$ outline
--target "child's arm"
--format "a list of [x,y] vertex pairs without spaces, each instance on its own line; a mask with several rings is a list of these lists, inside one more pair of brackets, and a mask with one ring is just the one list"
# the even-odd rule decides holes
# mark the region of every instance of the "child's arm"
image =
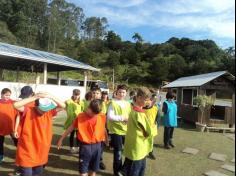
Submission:
[[66,130],[58,141],[57,146],[59,151],[60,147],[61,148],[63,140],[67,137],[67,135],[71,133],[74,129],[74,124],[70,124],[72,125]]
[[13,134],[15,138],[19,138],[18,129],[18,128],[20,121],[20,115],[18,114],[16,118],[16,120],[14,130],[14,134]]
[[24,112],[25,108],[24,106],[29,103],[33,102],[41,97],[37,96],[37,93],[35,96],[21,100],[14,103],[14,108],[18,110],[20,112]]
[[105,130],[105,140],[106,146],[109,146],[109,138],[106,128]]

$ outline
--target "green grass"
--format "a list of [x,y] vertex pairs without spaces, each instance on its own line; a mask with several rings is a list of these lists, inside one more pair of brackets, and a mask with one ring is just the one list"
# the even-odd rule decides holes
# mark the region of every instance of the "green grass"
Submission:
[[[235,153],[234,146],[235,146],[234,142],[220,133],[203,133],[197,132],[191,126],[183,125],[184,127],[176,129],[175,134],[174,141],[176,145],[176,148],[169,150],[165,150],[162,145],[163,137],[163,128],[160,127],[158,136],[155,142],[154,152],[158,159],[154,161],[147,160],[146,176],[199,176],[203,173],[210,170],[216,170],[226,174],[229,176],[233,176],[234,174],[219,168],[222,165],[226,163],[233,165],[230,161],[234,158]],[[78,156],[69,154],[68,140],[64,141],[64,146],[59,152],[56,147],[56,142],[62,133],[63,132],[62,125],[64,121],[64,118],[58,118],[54,124],[54,134],[53,143],[49,158],[49,163],[44,173],[44,176],[74,176],[78,175]],[[14,163],[15,147],[12,146],[12,141],[7,137],[5,148],[6,162],[0,165],[0,176],[4,176],[13,171]],[[112,163],[113,157],[111,151],[105,151],[104,156],[104,160],[107,167],[106,172],[99,173],[98,176],[112,176]],[[213,152],[224,154],[228,157],[226,162],[220,162],[208,159],[209,154]],[[181,151],[186,147],[192,147],[201,150],[198,154],[194,156],[181,153]]]

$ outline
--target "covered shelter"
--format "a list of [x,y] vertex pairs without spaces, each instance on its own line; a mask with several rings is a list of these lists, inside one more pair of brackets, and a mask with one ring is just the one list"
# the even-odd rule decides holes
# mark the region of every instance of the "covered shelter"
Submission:
[[234,115],[235,107],[235,77],[227,71],[221,71],[205,74],[180,78],[162,87],[163,89],[172,90],[176,95],[176,100],[178,105],[179,111],[179,116],[187,121],[192,122],[200,122],[200,118],[201,114],[199,110],[194,102],[194,97],[200,95],[204,95],[211,96],[215,101],[212,107],[209,112],[205,112],[203,122],[209,125],[222,124],[228,124],[231,126],[235,124],[235,113]]
[[[0,42],[0,70],[3,69],[16,71],[16,82],[18,82],[19,74],[20,71],[32,72],[39,73],[43,73],[43,84],[47,86],[47,79],[48,81],[47,74],[49,72],[57,72],[57,80],[59,87],[61,82],[60,73],[62,71],[83,70],[85,74],[84,87],[86,89],[87,76],[86,71],[99,71],[99,69],[73,59],[66,56],[56,54],[32,49],[21,47]],[[41,79],[37,76],[35,84],[40,84],[39,80]]]

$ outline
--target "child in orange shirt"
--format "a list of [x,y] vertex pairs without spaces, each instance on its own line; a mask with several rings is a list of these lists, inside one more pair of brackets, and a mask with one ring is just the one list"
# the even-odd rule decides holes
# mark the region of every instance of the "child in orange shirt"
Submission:
[[14,109],[13,105],[14,101],[10,99],[11,95],[11,90],[7,88],[5,88],[1,91],[0,108],[0,164],[4,159],[4,140],[6,135],[11,135],[12,138],[16,147],[17,143],[17,139],[13,137],[13,133],[15,120],[17,115],[17,111]]
[[[56,107],[58,106],[65,109],[65,104],[61,101],[55,97],[47,93],[40,93],[28,98],[26,98],[20,101],[14,103],[14,107],[19,111],[23,113],[23,120],[21,132],[19,135],[16,158],[16,165],[20,166],[20,172],[21,176],[29,176],[38,175],[42,174],[43,170],[43,166],[47,164],[48,160],[48,156],[51,144],[52,136],[52,120],[56,113]],[[33,102],[35,102],[35,106],[26,106]]]
[[86,112],[79,114],[72,125],[67,129],[59,140],[57,145],[59,150],[61,148],[63,140],[69,134],[76,128],[78,129],[78,133],[77,136],[80,142],[81,142],[80,146],[79,157],[79,170],[80,176],[96,176],[96,172],[99,170],[99,166],[101,157],[102,146],[102,142],[106,140],[106,127],[105,129],[106,122],[106,118],[104,114],[99,112],[103,111],[102,110],[102,102],[103,101],[95,99],[97,100],[92,100]]

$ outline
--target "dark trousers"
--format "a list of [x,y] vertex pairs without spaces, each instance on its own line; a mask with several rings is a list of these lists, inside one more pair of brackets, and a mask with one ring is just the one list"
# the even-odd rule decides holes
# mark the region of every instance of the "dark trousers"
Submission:
[[101,142],[101,155],[100,162],[103,162],[103,154],[105,146],[105,143],[103,142]]
[[70,147],[74,147],[74,139],[75,141],[76,139],[77,148],[78,146],[79,148],[79,139],[78,141],[77,137],[76,138],[75,140],[75,138],[75,137],[73,136],[77,136],[77,134],[77,130],[73,130],[70,135],[70,139],[69,137],[70,143]]
[[174,127],[165,127],[164,130],[164,145],[167,146],[171,144],[172,142],[174,130]]
[[122,148],[124,144],[125,136],[115,134],[111,134],[111,142],[114,149],[114,154],[113,165],[113,169],[114,175],[117,175],[118,173],[122,168]]
[[[0,156],[3,156],[4,154],[4,144],[5,136],[0,136]],[[11,135],[11,137],[13,141],[15,146],[17,146],[17,139],[15,138]]]
[[123,170],[124,170],[126,175],[127,176],[143,176],[145,175],[146,163],[146,158],[142,159],[143,160],[134,161],[127,158],[126,157],[122,171]]

